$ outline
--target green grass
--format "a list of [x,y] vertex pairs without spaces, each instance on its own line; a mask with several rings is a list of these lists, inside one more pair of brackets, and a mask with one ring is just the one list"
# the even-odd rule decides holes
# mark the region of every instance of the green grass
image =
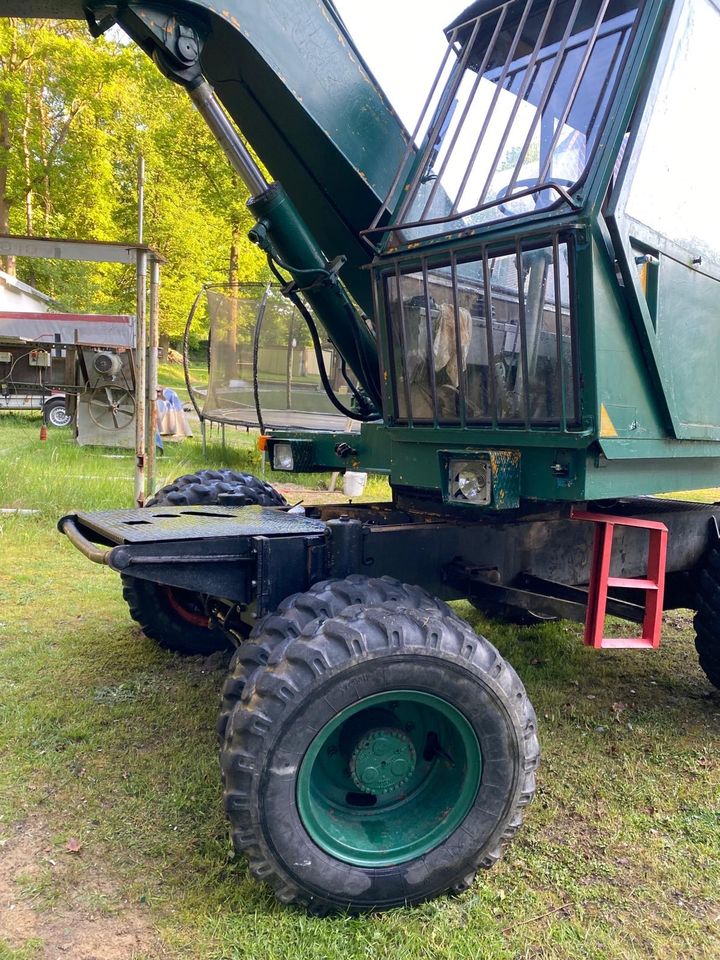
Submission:
[[[172,363],[165,362],[158,365],[158,386],[172,388],[186,402],[189,398],[182,363]],[[190,361],[189,370],[191,383],[194,388],[206,389],[208,378],[207,361]]]
[[[134,505],[134,451],[126,449],[77,447],[69,430],[49,429],[47,441],[39,441],[40,416],[23,413],[3,413],[0,417],[0,507],[38,510],[48,518],[56,518],[70,509],[108,509]],[[199,429],[195,427],[195,436],[181,443],[165,442],[165,453],[157,458],[155,488],[171,482],[180,475],[201,469],[223,467],[261,474],[261,454],[256,450],[257,433],[227,426],[225,447],[218,426],[208,430],[207,456],[203,458]],[[293,503],[303,497],[294,490],[299,485],[318,491],[327,491],[330,474],[291,474],[274,471],[267,465],[265,479],[282,489]],[[380,477],[370,477],[363,499],[386,499],[389,495],[388,483]]]
[[[683,958],[715,960],[720,954],[720,701],[697,668],[688,613],[668,614],[661,652],[588,651],[576,625],[556,624],[520,629],[484,621],[465,603],[457,609],[490,638],[517,668],[538,711],[544,755],[537,796],[521,832],[501,863],[462,896],[379,916],[318,920],[276,904],[267,888],[251,880],[245,861],[232,855],[221,808],[213,726],[225,665],[220,658],[181,658],[162,652],[140,634],[127,615],[114,573],[85,561],[54,529],[56,517],[72,508],[122,506],[132,499],[132,459],[104,459],[105,451],[76,448],[55,432],[44,445],[38,441],[39,421],[26,416],[0,419],[0,505],[40,510],[37,514],[0,516],[0,960],[30,960],[58,953],[59,931],[107,930],[107,944],[132,922],[143,932],[135,953],[107,952],[107,957],[204,960],[367,960],[380,957],[402,960],[619,960]],[[197,442],[170,447],[162,471],[168,477],[202,465]],[[230,431],[225,462],[234,467],[258,468],[251,437]],[[33,930],[12,919],[34,917]],[[67,850],[70,838],[81,844],[78,853]],[[375,496],[384,492],[383,481],[374,481]]]

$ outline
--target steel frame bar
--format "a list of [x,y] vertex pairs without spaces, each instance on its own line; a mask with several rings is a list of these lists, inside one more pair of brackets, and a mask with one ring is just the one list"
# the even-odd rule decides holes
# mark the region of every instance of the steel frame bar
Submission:
[[[502,9],[490,42],[487,48],[481,65],[478,70],[466,103],[440,168],[437,172],[436,180],[421,215],[421,219],[430,208],[441,182],[442,178],[461,132],[465,121],[474,102],[477,91],[484,74],[492,52],[494,48],[506,17],[508,7],[507,3]],[[456,212],[456,203],[452,207],[452,212]],[[479,17],[477,21],[478,26],[483,18]]]
[[534,75],[536,65],[539,59],[545,37],[557,4],[557,0],[551,0],[534,48],[527,65],[523,68],[524,75],[519,88],[515,93],[515,101],[493,160],[489,167],[487,179],[479,196],[478,203],[483,202],[489,190],[516,117]]
[[553,274],[555,310],[556,346],[560,408],[560,427],[564,433],[567,429],[567,393],[564,362],[564,345],[562,325],[562,315],[561,288],[559,266],[560,262],[560,252],[557,234],[554,234],[552,242],[553,258]]
[[[384,213],[389,212],[392,199],[399,186],[404,171],[413,151],[414,145],[427,114],[453,48],[448,44],[443,58],[412,134],[408,140],[408,144],[400,165],[387,193],[386,197],[372,221],[369,228],[373,229],[377,227]],[[422,156],[422,166],[427,162]]]
[[[403,380],[406,403],[407,417],[410,426],[413,422],[413,417],[410,384],[407,361],[407,350],[405,324],[405,316],[401,285],[401,276],[399,264],[396,264],[395,273],[396,287],[399,310],[399,329],[401,349],[401,357]],[[392,322],[390,320],[389,341],[394,355],[394,340],[392,328]],[[387,317],[391,316],[388,310]],[[395,371],[398,366],[395,362]],[[397,396],[395,399],[397,404]]]
[[[577,0],[570,14],[566,28],[555,56],[555,60],[538,103],[536,111],[527,133],[526,138],[517,160],[516,165],[506,190],[506,194],[510,196],[518,179],[520,171],[526,160],[538,123],[542,118],[548,103],[563,61],[564,54],[567,47],[582,4],[582,0]],[[538,177],[539,182],[543,179]]]
[[482,246],[482,254],[484,299],[484,304],[486,323],[486,336],[488,355],[488,395],[491,419],[493,429],[497,429],[499,416],[498,405],[496,368],[494,342],[493,315],[493,306],[489,259],[486,245]]
[[[516,265],[518,284],[518,322],[520,338],[521,358],[522,395],[526,429],[530,429],[531,418],[529,386],[529,370],[527,340],[527,322],[525,298],[525,280],[523,266],[523,258],[522,241],[518,239],[515,246]],[[517,373],[514,387],[517,389]]]
[[459,418],[461,427],[466,427],[466,411],[467,377],[466,365],[463,361],[463,352],[460,331],[460,313],[459,294],[457,282],[457,263],[455,254],[453,252],[450,263],[452,284],[455,339],[455,345],[458,379]]
[[563,112],[557,120],[555,134],[551,142],[541,170],[538,179],[543,180],[551,168],[554,152],[583,80],[592,55],[595,49],[595,44],[607,10],[610,0],[603,0],[590,37],[589,37],[580,67],[578,71]]
[[438,407],[434,357],[434,343],[429,292],[428,273],[427,258],[422,258],[422,268],[425,304],[425,322],[427,334],[427,342],[429,377],[433,408],[434,418],[434,422],[437,426],[440,420]]
[[135,483],[134,496],[136,505],[142,508],[145,498],[146,431],[145,415],[146,403],[147,339],[147,252],[139,248],[137,252],[136,311],[136,360],[135,383],[136,387],[135,432]]
[[398,216],[403,216],[405,211],[414,198],[415,191],[427,172],[426,168],[432,156],[437,141],[443,128],[449,107],[452,103],[463,78],[474,40],[478,32],[480,20],[478,20],[473,30],[471,41],[467,45],[462,56],[453,67],[451,74],[451,82],[446,90],[444,90],[434,116],[427,133],[424,147],[420,154],[422,158],[417,168],[414,180],[415,190],[409,190]]
[[528,16],[534,0],[527,0],[522,16],[510,47],[501,73],[496,83],[492,99],[465,172],[453,204],[452,212],[457,213],[460,200],[466,188],[486,133],[494,113],[495,108],[507,76]]

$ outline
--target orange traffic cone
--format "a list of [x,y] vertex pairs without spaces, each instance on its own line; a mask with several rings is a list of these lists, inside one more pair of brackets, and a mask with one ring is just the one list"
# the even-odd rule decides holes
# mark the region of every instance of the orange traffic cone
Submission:
[[46,441],[47,439],[47,428],[45,424],[46,423],[43,423],[40,430],[40,435],[39,437],[40,441]]

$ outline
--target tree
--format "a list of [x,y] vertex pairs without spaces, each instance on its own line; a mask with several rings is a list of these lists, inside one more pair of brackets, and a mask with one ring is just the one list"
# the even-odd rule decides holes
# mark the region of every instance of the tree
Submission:
[[[77,238],[134,242],[137,235],[136,173],[139,152],[146,157],[145,239],[166,258],[161,291],[161,332],[175,339],[181,335],[190,306],[202,283],[227,279],[256,280],[265,277],[265,259],[245,238],[251,219],[245,207],[246,192],[184,92],[170,84],[138,48],[104,39],[92,41],[82,26],[55,21],[15,20],[0,23],[0,231]],[[65,306],[77,311],[134,311],[134,271],[105,265],[33,260],[19,263],[20,275],[45,290]]]

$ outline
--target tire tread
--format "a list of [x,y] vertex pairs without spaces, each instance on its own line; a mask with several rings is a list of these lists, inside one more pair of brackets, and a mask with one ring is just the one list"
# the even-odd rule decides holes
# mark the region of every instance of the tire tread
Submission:
[[694,619],[695,643],[700,665],[709,680],[715,687],[720,688],[720,547],[713,546],[705,557],[704,564],[697,579],[697,588],[696,611]]

